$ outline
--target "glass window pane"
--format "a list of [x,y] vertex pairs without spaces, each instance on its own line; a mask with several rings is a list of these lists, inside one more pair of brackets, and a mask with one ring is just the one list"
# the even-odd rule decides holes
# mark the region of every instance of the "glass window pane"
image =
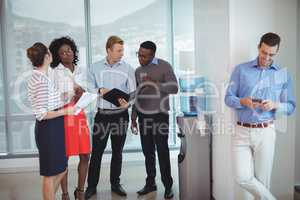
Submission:
[[[4,91],[3,76],[3,62],[1,58],[2,52],[1,54],[1,49],[0,51],[0,116],[3,117],[4,117],[5,113],[5,109],[3,108],[5,108],[4,99]],[[0,32],[0,36],[1,38],[1,34]],[[1,42],[0,40],[0,44],[1,46]]]
[[[7,76],[9,84],[9,109],[11,117],[20,115],[25,117],[33,115],[27,99],[26,80],[29,78],[32,68],[26,56],[26,49],[35,42],[42,42],[47,45],[55,38],[65,36],[69,36],[75,40],[79,50],[79,65],[86,69],[86,36],[85,29],[84,6],[84,0],[67,0],[63,1],[57,0],[46,0],[42,1],[28,0],[13,0],[15,1],[5,0],[6,8],[4,15],[6,26],[6,47],[5,52],[7,62],[5,66],[8,72]],[[33,132],[27,121],[18,121],[18,125],[12,122],[12,135],[13,151],[25,151],[34,149],[31,136]],[[21,129],[15,129],[15,126],[19,127]]]
[[37,148],[36,147],[34,131],[35,125],[35,120],[31,121],[22,121],[21,123],[17,121],[15,121],[11,122],[11,130],[13,141],[13,153],[30,153],[37,152]]
[[[178,0],[173,0],[173,7],[174,15],[173,13],[174,31],[174,68],[178,77],[184,74],[190,73],[191,74],[195,74],[196,70],[194,52],[194,9],[193,0],[184,0],[186,1]],[[180,93],[174,97],[172,102],[173,104],[174,112],[180,113]],[[176,144],[180,144],[180,140],[176,136]],[[179,131],[176,123],[175,122],[173,128]],[[176,118],[174,116],[173,120]]]
[[[125,44],[124,60],[128,62],[133,68],[137,68],[139,65],[136,55],[136,51],[138,50],[140,43],[146,40],[153,40],[157,45],[157,56],[172,63],[171,58],[171,37],[171,22],[170,18],[171,14],[170,5],[168,0],[110,0],[105,1],[91,0],[91,26],[92,62],[98,61],[106,56],[106,51],[105,46],[107,38],[112,35],[116,35],[120,37],[124,40]],[[140,138],[132,134],[130,129],[128,129],[125,148],[129,149],[132,148],[140,148]],[[169,142],[173,143],[172,138]]]
[[[80,57],[79,64],[85,66],[86,60],[85,51],[86,47],[85,42],[84,0],[78,1],[68,0],[64,1],[56,0],[39,1],[31,0],[15,0],[13,1],[7,1],[8,7],[5,14],[7,26],[6,44],[7,50],[7,66],[9,85],[9,91],[13,92],[9,95],[10,100],[9,105],[12,114],[18,114],[31,113],[30,109],[26,109],[27,105],[26,102],[26,91],[24,87],[24,81],[28,75],[28,73],[32,68],[26,56],[26,49],[35,42],[39,41],[49,45],[51,41],[55,38],[68,35],[73,38],[79,47]],[[56,12],[44,12],[50,9]]]
[[[105,1],[91,0],[91,10],[92,54],[92,61],[94,62],[103,58],[106,54],[105,44],[107,39],[110,35],[119,35],[125,42],[125,46],[124,59],[128,62],[135,68],[138,66],[138,61],[136,55],[140,43],[146,40],[153,40],[157,45],[157,56],[167,60],[171,62],[171,45],[170,41],[171,35],[170,18],[171,12],[168,0],[113,0]],[[156,13],[149,15],[145,13]]]
[[4,121],[0,121],[0,153],[5,153],[7,150],[7,148],[6,144],[7,146],[6,134],[6,130]]
[[[174,28],[174,66],[178,72],[178,69],[182,71],[193,70],[195,69],[194,62],[194,23],[193,0],[184,0],[186,1],[178,0],[173,0],[174,20],[173,18]],[[190,52],[193,54],[188,54],[182,55],[186,52]],[[187,61],[182,59],[187,58]]]
[[[5,117],[5,111],[4,92],[3,75],[3,66],[2,51],[2,47],[0,50],[0,153],[3,153],[7,151],[7,141],[6,134]],[[2,46],[1,41],[1,28],[0,31],[0,47]],[[0,18],[0,22],[2,22],[1,20]]]

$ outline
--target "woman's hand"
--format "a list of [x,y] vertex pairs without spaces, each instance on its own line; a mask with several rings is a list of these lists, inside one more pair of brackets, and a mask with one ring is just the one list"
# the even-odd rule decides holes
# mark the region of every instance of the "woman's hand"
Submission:
[[75,86],[74,89],[75,94],[72,99],[72,101],[77,102],[82,95],[85,91],[84,89],[79,86]]

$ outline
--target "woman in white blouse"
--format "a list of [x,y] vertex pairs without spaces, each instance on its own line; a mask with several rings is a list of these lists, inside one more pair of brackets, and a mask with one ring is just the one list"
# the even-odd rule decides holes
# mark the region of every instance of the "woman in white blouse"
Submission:
[[[52,41],[49,48],[53,56],[53,60],[50,66],[53,68],[51,77],[57,85],[61,94],[65,97],[64,101],[65,107],[72,106],[76,103],[84,91],[80,85],[79,81],[82,76],[82,72],[79,66],[77,66],[78,58],[78,51],[75,43],[70,37],[61,37]],[[91,150],[90,143],[90,136],[86,118],[84,111],[81,111],[78,115],[70,116],[65,116],[65,129],[66,151],[67,157],[79,155],[78,174],[78,181],[77,186],[74,192],[75,199],[84,200],[84,186],[88,168],[89,156]],[[61,186],[63,194],[62,195],[62,200],[69,200],[67,174],[66,174],[62,181]]]
[[47,47],[41,43],[35,43],[34,45],[27,49],[27,56],[31,61],[34,68],[32,75],[28,82],[28,97],[37,120],[36,121],[35,132],[36,144],[39,152],[40,174],[43,178],[43,200],[55,200],[55,194],[61,180],[66,173],[67,167],[67,159],[65,153],[64,126],[64,115],[72,115],[74,112],[74,107],[62,108],[63,104],[61,97],[54,83],[48,78],[48,67],[52,60],[52,56]]

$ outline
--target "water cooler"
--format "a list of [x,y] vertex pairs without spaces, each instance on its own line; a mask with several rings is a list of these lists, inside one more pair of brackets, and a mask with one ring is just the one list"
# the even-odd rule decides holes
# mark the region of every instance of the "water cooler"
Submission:
[[212,199],[212,169],[212,157],[211,144],[212,146],[211,128],[212,120],[210,116],[211,115],[203,114],[206,106],[204,91],[201,87],[204,80],[202,77],[187,77],[179,77],[180,93],[180,102],[181,114],[176,118],[179,131],[178,136],[181,141],[180,152],[178,156],[179,184],[179,192],[180,200],[208,200]]

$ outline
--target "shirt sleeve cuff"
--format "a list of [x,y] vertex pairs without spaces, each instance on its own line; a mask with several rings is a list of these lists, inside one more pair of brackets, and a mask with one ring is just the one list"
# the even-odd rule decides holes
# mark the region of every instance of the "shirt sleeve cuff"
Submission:
[[36,114],[36,119],[39,121],[43,120],[44,118],[47,114],[47,110],[42,110],[37,113]]

